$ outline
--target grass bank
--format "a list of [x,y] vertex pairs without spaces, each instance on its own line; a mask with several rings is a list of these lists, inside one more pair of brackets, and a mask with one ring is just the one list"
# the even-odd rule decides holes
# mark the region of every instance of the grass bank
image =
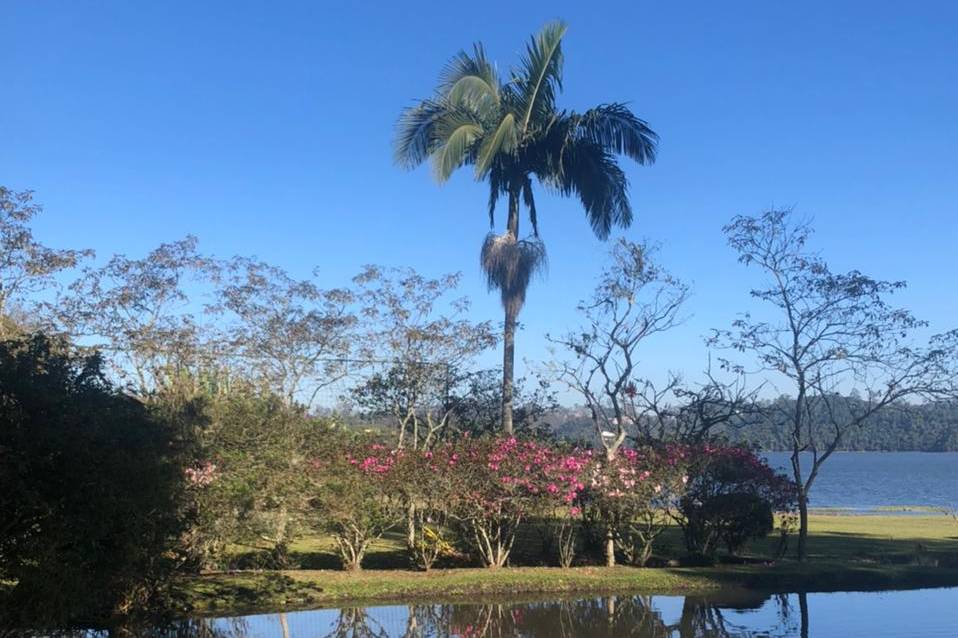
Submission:
[[[522,564],[523,552],[517,554],[518,567],[495,570],[476,568],[435,569],[427,574],[391,566],[404,564],[398,539],[385,539],[373,549],[368,563],[377,567],[353,574],[333,569],[296,569],[280,571],[244,570],[185,578],[177,584],[187,604],[199,613],[231,614],[258,611],[425,601],[473,601],[486,597],[545,594],[556,595],[600,593],[667,594],[703,594],[720,589],[750,589],[772,591],[820,591],[898,589],[958,585],[958,523],[944,516],[842,516],[816,515],[810,519],[810,561],[803,564],[788,559],[769,563],[772,539],[752,544],[742,562],[706,567],[612,568],[588,566],[565,569]],[[294,546],[294,557],[304,566],[326,565],[336,559],[330,554],[329,539],[311,537]],[[667,535],[662,545],[664,555],[678,550],[678,534]]]

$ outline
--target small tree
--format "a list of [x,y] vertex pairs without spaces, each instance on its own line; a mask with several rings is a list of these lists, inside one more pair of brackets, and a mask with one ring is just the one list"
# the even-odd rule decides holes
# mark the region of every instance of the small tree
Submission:
[[586,502],[604,529],[606,566],[612,567],[616,564],[615,553],[617,548],[631,564],[645,565],[651,555],[654,542],[667,527],[669,513],[682,492],[684,472],[682,452],[677,448],[656,450],[649,448],[639,450],[623,447],[617,450],[615,456],[597,459],[592,466]]
[[[931,338],[927,346],[914,346],[914,333],[927,326],[904,309],[892,307],[887,298],[906,285],[902,282],[875,280],[859,272],[834,273],[822,259],[804,247],[812,232],[808,224],[794,221],[790,211],[769,211],[758,217],[737,216],[724,230],[741,263],[760,268],[765,276],[763,287],[751,290],[751,295],[772,311],[767,319],[746,315],[734,323],[733,330],[717,332],[714,340],[736,350],[753,355],[761,372],[786,379],[796,394],[790,413],[782,416],[790,423],[793,478],[797,484],[800,525],[797,556],[803,561],[807,557],[808,495],[823,464],[841,446],[846,434],[883,410],[906,399],[954,396],[957,375],[955,362],[958,351],[958,330]],[[803,451],[811,454],[810,467],[803,469]],[[857,392],[863,400],[849,400],[848,393]]]
[[449,400],[450,389],[477,354],[495,345],[496,341],[490,322],[474,323],[461,317],[470,307],[466,298],[452,299],[444,309],[446,300],[458,286],[460,274],[446,275],[438,279],[429,279],[409,269],[388,271],[368,265],[354,281],[360,288],[361,313],[366,330],[362,346],[367,355],[384,361],[385,369],[376,372],[363,384],[353,390],[353,397],[369,414],[391,415],[396,431],[396,447],[428,447],[438,441],[449,426],[453,408]]
[[452,444],[442,444],[426,450],[399,450],[394,452],[395,462],[391,475],[393,489],[402,499],[407,518],[407,550],[414,566],[429,571],[440,557],[456,553],[446,534],[451,523],[460,492],[465,486],[460,482],[456,462],[459,455]]
[[677,509],[672,512],[673,518],[682,529],[687,549],[692,555],[713,558],[720,544],[724,543],[730,554],[735,554],[748,540],[765,537],[774,527],[774,516],[781,513],[785,525],[793,518],[796,492],[794,483],[771,468],[768,463],[746,448],[717,446],[702,444],[687,449],[688,483]]
[[94,255],[92,250],[59,250],[46,247],[35,239],[29,225],[32,219],[42,212],[42,208],[33,202],[32,191],[15,192],[0,185],[0,339],[10,338],[14,334],[10,315],[28,302],[28,297],[42,292],[56,285],[54,278],[57,273],[77,266],[83,259]]
[[556,365],[555,375],[583,397],[589,409],[597,439],[605,450],[607,459],[612,461],[639,417],[634,400],[638,393],[635,377],[639,346],[653,335],[669,330],[679,322],[679,311],[688,295],[687,287],[648,261],[647,248],[623,239],[617,242],[611,252],[611,263],[604,269],[591,301],[578,304],[586,325],[562,338],[549,339],[574,354],[574,359]]
[[514,545],[519,524],[539,505],[544,497],[561,499],[571,507],[584,487],[581,477],[583,468],[580,462],[558,452],[555,448],[530,441],[521,442],[512,437],[505,439],[466,439],[455,446],[456,450],[448,461],[457,469],[459,489],[454,515],[464,528],[466,536],[484,564],[490,568],[500,568],[507,564]]
[[0,580],[13,585],[4,609],[0,609],[1,625],[23,628],[39,621],[55,627],[80,622],[99,622],[161,606],[169,575],[175,567],[184,493],[184,476],[178,431],[146,406],[122,394],[105,379],[99,357],[77,354],[71,344],[37,335],[0,342],[0,496]]
[[114,375],[141,399],[145,400],[171,390],[183,379],[198,380],[197,369],[210,363],[202,343],[202,334],[186,288],[187,283],[205,280],[214,266],[212,261],[198,253],[196,237],[188,237],[179,241],[163,244],[141,259],[131,259],[123,255],[115,255],[104,266],[86,268],[81,277],[70,285],[68,295],[58,304],[57,311],[60,323],[67,332],[108,353]]
[[267,551],[266,561],[271,567],[287,567],[289,543],[308,525],[310,493],[307,470],[309,461],[320,454],[328,454],[337,435],[325,422],[308,416],[300,406],[287,406],[282,397],[239,385],[228,395],[208,398],[203,413],[207,424],[198,433],[199,442],[193,472],[200,477],[207,477],[212,467],[213,475],[197,494],[201,525],[195,530],[197,539],[207,539],[215,549],[222,549],[227,542]]
[[211,310],[226,320],[224,340],[234,368],[283,398],[289,406],[298,403],[309,409],[322,389],[342,379],[347,374],[346,358],[350,355],[356,318],[352,311],[353,292],[338,288],[326,290],[319,287],[313,278],[297,280],[282,269],[250,258],[236,257],[223,267],[224,274],[216,291],[217,299]]

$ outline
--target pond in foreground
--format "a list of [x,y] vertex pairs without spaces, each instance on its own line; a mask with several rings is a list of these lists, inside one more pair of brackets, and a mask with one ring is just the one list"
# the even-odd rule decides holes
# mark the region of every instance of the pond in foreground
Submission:
[[754,593],[714,595],[707,597],[633,596],[594,597],[546,602],[496,602],[461,604],[426,604],[321,610],[192,621],[163,635],[212,638],[381,638],[560,637],[708,638],[803,637],[953,637],[958,635],[958,589],[929,589],[921,590],[865,593],[857,592],[770,595]]

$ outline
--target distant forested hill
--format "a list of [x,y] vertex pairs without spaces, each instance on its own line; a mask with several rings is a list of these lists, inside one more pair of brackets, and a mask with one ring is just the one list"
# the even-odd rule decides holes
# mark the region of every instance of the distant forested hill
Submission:
[[[875,415],[861,428],[850,432],[844,441],[841,449],[859,451],[958,451],[958,403],[937,402],[925,404],[906,404],[890,408]],[[766,450],[787,450],[790,445],[788,430],[780,417],[769,416],[760,423],[743,428],[737,432],[729,432],[729,438],[755,444]],[[781,413],[781,408],[790,409],[793,404],[792,399],[782,398],[764,406],[779,408],[768,412]]]
[[[898,406],[878,414],[862,428],[849,434],[841,449],[859,451],[958,451],[958,403],[938,402],[918,405],[911,404]],[[720,433],[732,441],[757,445],[764,450],[788,450],[790,441],[787,425],[780,415],[794,404],[791,398],[780,398],[762,403],[765,416],[746,426],[728,429]],[[558,437],[575,441],[591,441],[594,435],[587,410],[581,407],[561,408],[547,419]]]

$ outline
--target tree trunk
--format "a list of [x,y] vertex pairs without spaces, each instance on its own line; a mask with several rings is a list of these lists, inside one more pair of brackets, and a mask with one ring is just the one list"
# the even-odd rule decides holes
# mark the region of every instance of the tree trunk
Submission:
[[606,567],[615,567],[615,548],[614,533],[611,526],[607,529],[606,538],[606,546],[605,550],[606,556]]
[[805,489],[800,488],[798,496],[800,523],[797,551],[797,557],[800,562],[806,561],[807,557],[808,518],[808,508],[807,495]]
[[800,638],[809,638],[809,613],[807,597],[807,593],[798,593],[800,612]]
[[[516,304],[511,302],[505,302],[505,308],[503,362],[502,409],[502,431],[507,436],[514,435],[513,420],[513,387],[515,354],[514,343],[518,311]],[[507,224],[507,232],[514,240],[518,241],[519,233],[519,191],[515,190],[509,194],[509,210]]]
[[416,545],[416,509],[414,503],[410,502],[407,507],[406,517],[407,533],[407,547],[412,554]]
[[516,318],[507,307],[505,315],[504,333],[502,401],[502,431],[507,436],[514,435],[513,420],[513,393],[514,361],[515,355],[514,342],[516,326]]

